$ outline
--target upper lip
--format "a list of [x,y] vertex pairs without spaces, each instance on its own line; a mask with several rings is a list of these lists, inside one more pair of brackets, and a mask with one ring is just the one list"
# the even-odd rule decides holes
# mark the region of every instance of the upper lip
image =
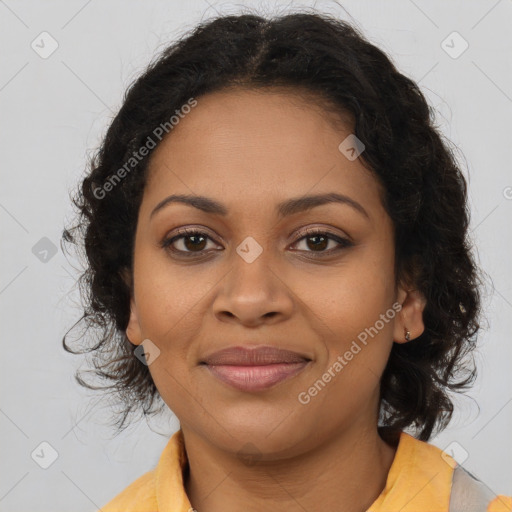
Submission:
[[311,360],[307,356],[296,352],[271,346],[261,346],[251,347],[243,346],[235,346],[224,349],[211,354],[200,361],[202,364],[215,365],[228,365],[253,366],[283,363],[297,363]]

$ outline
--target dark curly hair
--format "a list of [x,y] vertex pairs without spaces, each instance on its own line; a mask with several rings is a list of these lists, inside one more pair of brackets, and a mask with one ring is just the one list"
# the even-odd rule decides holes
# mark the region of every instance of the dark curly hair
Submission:
[[[380,383],[380,422],[394,430],[414,429],[413,435],[425,441],[448,425],[454,408],[448,392],[468,388],[477,376],[473,357],[481,310],[480,273],[471,252],[468,229],[467,185],[451,148],[435,124],[435,115],[416,83],[399,72],[387,56],[365,38],[359,28],[327,14],[299,12],[267,18],[254,14],[222,16],[203,22],[159,54],[127,89],[122,105],[93,157],[88,159],[88,171],[72,198],[78,214],[75,225],[63,230],[63,241],[74,243],[88,262],[78,281],[84,306],[83,315],[62,340],[67,352],[89,354],[93,374],[100,378],[101,386],[82,380],[79,370],[75,378],[86,388],[106,390],[121,408],[116,416],[119,432],[133,413],[156,414],[165,406],[146,366],[138,360],[125,332],[130,314],[130,287],[123,277],[125,271],[131,276],[136,225],[147,176],[149,154],[138,157],[131,170],[103,197],[96,192],[144,145],[157,126],[167,122],[189,99],[230,87],[252,88],[283,87],[316,95],[319,106],[328,106],[352,117],[352,131],[367,147],[359,158],[383,186],[383,204],[395,227],[395,278],[422,292],[426,300],[423,335],[406,344],[394,343]],[[65,339],[80,321],[93,330],[93,343],[73,351]]]

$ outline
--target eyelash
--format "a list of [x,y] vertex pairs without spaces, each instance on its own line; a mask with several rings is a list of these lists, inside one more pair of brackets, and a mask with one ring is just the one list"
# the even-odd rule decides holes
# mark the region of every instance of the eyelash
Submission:
[[[324,251],[304,251],[314,254],[314,257],[322,257],[352,246],[354,245],[351,241],[347,239],[323,230],[319,228],[311,228],[298,232],[299,237],[293,245],[294,245],[304,239],[315,236],[322,235],[331,240],[333,240],[339,244],[337,248]],[[177,240],[193,236],[201,236],[213,241],[207,233],[194,228],[185,228],[178,230],[178,235],[165,239],[160,243],[161,247],[174,253],[178,253],[182,256],[187,257],[195,257],[203,255],[205,250],[197,251],[185,251],[174,249],[170,246]]]

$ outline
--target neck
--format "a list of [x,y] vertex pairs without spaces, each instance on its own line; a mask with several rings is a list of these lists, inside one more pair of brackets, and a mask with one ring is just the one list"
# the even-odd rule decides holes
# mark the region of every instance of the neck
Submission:
[[364,512],[377,498],[385,487],[387,476],[397,448],[387,443],[380,437],[377,429],[363,429],[358,425],[309,452],[300,454],[292,458],[247,464],[234,454],[220,450],[203,439],[194,432],[182,427],[189,463],[184,482],[186,492],[194,509],[200,512],[248,512],[266,510],[319,510],[319,503],[322,510],[342,510],[346,512]]

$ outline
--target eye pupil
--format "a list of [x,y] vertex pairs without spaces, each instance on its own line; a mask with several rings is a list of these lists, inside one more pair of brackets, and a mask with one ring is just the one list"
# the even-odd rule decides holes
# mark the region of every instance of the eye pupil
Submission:
[[192,245],[189,245],[189,241],[193,239],[197,240],[198,239],[202,239],[203,241],[203,245],[206,239],[207,238],[201,235],[189,235],[184,238],[184,243],[187,250],[196,249],[203,250],[204,246],[205,245],[200,246],[193,242]]
[[[324,236],[320,235],[315,235],[308,237],[308,240],[313,240],[314,238],[318,242],[314,242],[313,247],[317,249],[319,248],[321,249],[325,249],[325,248],[328,243],[328,238]],[[323,239],[323,242],[318,243],[319,239]]]

